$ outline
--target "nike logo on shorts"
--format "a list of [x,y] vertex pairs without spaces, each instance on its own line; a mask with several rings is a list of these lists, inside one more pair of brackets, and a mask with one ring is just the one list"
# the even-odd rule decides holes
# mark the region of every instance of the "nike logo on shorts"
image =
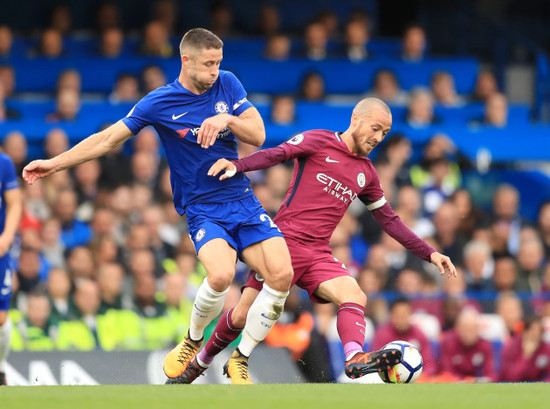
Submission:
[[186,113],[183,113],[179,115],[172,114],[172,119],[175,120],[176,120],[183,116],[187,114],[189,112],[184,112]]

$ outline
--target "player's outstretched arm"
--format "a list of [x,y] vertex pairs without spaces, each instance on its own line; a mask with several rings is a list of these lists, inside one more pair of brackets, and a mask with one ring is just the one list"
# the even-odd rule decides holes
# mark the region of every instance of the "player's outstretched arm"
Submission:
[[449,277],[457,277],[457,270],[449,257],[444,255],[437,252],[430,253],[430,262],[438,267],[440,271],[440,275],[444,275],[447,271]]
[[28,164],[23,170],[23,177],[30,185],[37,180],[87,161],[97,158],[107,153],[122,144],[133,135],[129,128],[121,121],[118,122],[100,132],[93,134],[82,141],[69,150],[60,154],[53,158],[46,160],[35,160]]
[[224,128],[228,127],[238,139],[243,142],[257,146],[261,146],[264,142],[266,137],[264,123],[259,113],[256,108],[252,107],[236,116],[224,113],[205,119],[197,133],[197,142],[204,148],[208,148],[214,144],[218,135]]

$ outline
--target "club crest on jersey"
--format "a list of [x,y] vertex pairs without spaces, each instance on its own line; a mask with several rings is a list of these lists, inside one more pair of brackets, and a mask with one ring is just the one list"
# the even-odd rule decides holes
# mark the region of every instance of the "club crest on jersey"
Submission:
[[198,242],[199,242],[204,238],[205,234],[205,229],[203,228],[201,228],[197,233],[195,237],[195,241]]
[[227,103],[223,101],[218,101],[215,105],[215,111],[219,114],[223,113],[227,113],[229,111],[229,107]]
[[366,182],[366,177],[364,173],[362,172],[360,172],[357,177],[357,182],[359,186],[359,187],[363,188],[365,186]]
[[299,134],[288,140],[288,144],[289,143],[293,145],[297,145],[301,143],[304,139],[304,138],[303,134]]

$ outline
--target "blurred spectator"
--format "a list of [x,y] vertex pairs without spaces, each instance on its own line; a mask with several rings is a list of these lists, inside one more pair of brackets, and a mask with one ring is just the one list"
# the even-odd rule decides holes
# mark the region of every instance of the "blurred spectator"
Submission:
[[516,284],[516,289],[520,291],[526,291],[534,293],[539,292],[542,286],[544,251],[542,243],[538,236],[521,239],[518,254],[517,252],[518,270],[518,276]]
[[65,69],[58,77],[56,88],[56,92],[58,93],[66,89],[75,90],[79,95],[81,91],[81,75],[77,70],[73,69]]
[[145,95],[152,91],[165,85],[166,85],[166,76],[162,68],[156,65],[149,65],[142,70],[141,77],[143,85]]
[[293,97],[289,95],[279,95],[273,97],[271,107],[271,114],[270,119],[273,124],[285,126],[294,123],[295,119],[295,111],[296,107],[295,101]]
[[40,221],[47,219],[52,213],[45,194],[45,185],[42,181],[38,181],[32,185],[26,184],[22,185],[24,197],[23,219],[21,225],[22,229],[26,227],[25,222],[30,222],[38,228],[40,228]]
[[335,39],[339,35],[338,31],[339,27],[339,22],[337,14],[332,10],[326,9],[320,11],[316,16],[314,20],[324,26],[326,34],[328,39]]
[[4,98],[12,97],[15,90],[15,72],[14,68],[10,65],[6,64],[0,64],[0,81],[3,85],[3,94]]
[[88,279],[95,280],[95,264],[92,253],[89,247],[78,246],[71,249],[67,252],[67,269],[72,281],[76,283],[83,279]]
[[80,95],[76,90],[72,89],[63,89],[57,94],[56,101],[56,111],[47,115],[46,120],[49,122],[72,121],[76,121],[80,108]]
[[507,98],[503,94],[499,93],[495,93],[488,97],[485,104],[485,111],[484,124],[502,128],[506,126],[508,118],[508,107]]
[[72,17],[71,12],[67,4],[58,4],[53,7],[50,17],[50,22],[49,26],[54,29],[58,30],[63,36],[68,35],[72,27]]
[[62,228],[61,239],[68,251],[77,246],[87,245],[91,239],[91,230],[88,224],[75,218],[77,207],[77,197],[75,192],[71,189],[63,189],[58,193],[54,208],[56,215],[61,222]]
[[21,116],[18,110],[11,108],[7,103],[6,98],[7,96],[5,92],[5,87],[4,83],[0,81],[0,123],[8,120],[15,119],[19,119]]
[[92,250],[93,258],[97,265],[101,265],[107,263],[114,263],[118,261],[119,249],[116,242],[112,236],[99,236],[94,238],[94,239],[90,245],[90,249]]
[[130,159],[122,153],[122,145],[121,145],[100,158],[99,159],[102,170],[99,183],[102,188],[114,189],[124,184],[130,183],[132,179]]
[[64,53],[62,33],[58,30],[54,28],[49,28],[44,31],[41,36],[39,45],[32,55],[36,57],[55,58],[61,57]]
[[398,191],[397,203],[395,211],[407,226],[418,236],[422,238],[430,237],[434,235],[435,231],[434,225],[429,219],[420,217],[421,204],[420,197],[418,190],[412,186],[404,186]]
[[487,291],[492,289],[491,281],[494,267],[494,262],[491,256],[491,248],[486,242],[480,241],[469,241],[464,248],[464,261],[465,275],[469,291]]
[[55,268],[65,268],[65,246],[61,240],[61,225],[58,219],[54,218],[49,218],[43,221],[41,235],[43,243],[42,252],[47,261]]
[[455,204],[459,217],[459,221],[458,232],[467,238],[471,238],[475,229],[479,227],[483,219],[483,213],[472,203],[472,198],[468,190],[462,188],[455,191],[451,197],[451,201]]
[[382,69],[375,74],[372,89],[368,92],[373,96],[381,99],[391,105],[403,106],[407,104],[408,98],[407,94],[401,89],[396,75],[390,69]]
[[95,207],[93,217],[91,223],[91,227],[95,238],[100,237],[109,237],[113,236],[114,226],[115,222],[115,218],[112,210],[107,207]]
[[267,59],[275,61],[284,61],[288,59],[290,55],[291,49],[291,42],[290,38],[286,35],[282,34],[274,34],[268,38],[263,55]]
[[345,40],[345,44],[346,48],[345,53],[346,57],[351,61],[356,62],[364,60],[368,58],[367,45],[369,37],[368,27],[358,20],[352,20],[346,25]]
[[405,61],[413,62],[417,62],[423,60],[425,55],[426,49],[426,37],[425,32],[423,28],[417,25],[411,25],[405,30],[402,41],[402,51],[401,58]]
[[279,11],[276,5],[272,4],[263,4],[259,11],[257,31],[261,36],[268,38],[278,34],[280,30],[280,18]]
[[99,309],[99,313],[102,314],[106,313],[110,309],[119,309],[123,308],[123,302],[122,287],[124,275],[124,271],[121,265],[117,263],[106,263],[99,266],[97,276],[97,281],[100,291],[101,302]]
[[186,277],[183,273],[177,272],[175,273],[168,273],[163,276],[163,286],[166,299],[167,313],[170,318],[170,322],[175,336],[174,342],[179,342],[182,337],[187,333],[191,319],[189,318],[193,308],[193,302],[187,295],[187,286]]
[[435,237],[437,243],[440,248],[440,252],[450,257],[454,264],[458,266],[463,266],[463,249],[466,243],[466,239],[457,232],[459,219],[455,205],[449,201],[442,202],[442,204],[434,214],[433,220],[436,232]]
[[235,31],[233,24],[234,22],[233,13],[230,6],[225,1],[221,0],[215,0],[212,4],[210,10],[210,25],[209,29],[215,34],[223,39],[223,38],[232,36],[237,34]]
[[526,321],[523,333],[512,338],[505,344],[502,355],[502,367],[500,377],[500,382],[550,382],[550,346],[543,342],[543,326],[539,318],[531,318]]
[[165,223],[165,219],[164,214],[160,206],[154,205],[145,209],[142,213],[142,220],[148,230],[150,241],[150,246],[154,252],[159,264],[162,264],[163,261],[168,258],[173,258],[175,255],[175,250],[173,246],[166,238],[163,234],[163,227]]
[[146,276],[155,276],[155,261],[153,253],[147,249],[139,249],[137,250],[133,250],[129,256],[129,260],[127,264],[129,272],[134,280],[138,280]]
[[134,292],[134,301],[137,314],[143,317],[158,317],[164,314],[166,310],[166,305],[163,303],[158,301],[155,296],[156,294],[155,278],[151,276],[143,276],[135,281]]
[[[93,203],[99,191],[98,182],[101,170],[98,159],[92,159],[92,160],[82,163],[74,168],[75,184],[75,190],[77,194],[79,206],[78,213],[80,219],[90,221],[93,214]],[[87,206],[87,209],[82,207]]]
[[153,6],[153,19],[162,23],[166,28],[170,36],[176,34],[176,26],[178,15],[177,3],[173,0],[156,0]]
[[409,126],[416,128],[421,128],[429,126],[433,124],[437,121],[434,115],[433,104],[433,98],[430,92],[423,88],[416,88],[411,91],[406,121]]
[[427,217],[431,217],[448,197],[453,193],[453,189],[450,185],[445,183],[446,179],[449,175],[451,171],[451,165],[449,161],[446,157],[438,157],[427,162],[426,166],[429,174],[428,178],[428,182],[422,189],[422,198],[424,213]]
[[45,153],[47,158],[52,158],[68,150],[69,146],[69,142],[68,137],[65,131],[61,128],[52,128],[46,135],[44,146]]
[[489,97],[499,92],[497,82],[495,77],[493,73],[489,71],[481,71],[478,75],[474,91],[472,98],[473,101],[486,102]]
[[312,71],[305,74],[301,81],[299,96],[302,99],[308,101],[322,101],[325,97],[325,83],[323,78],[318,72]]
[[373,350],[381,349],[385,345],[390,342],[396,340],[402,340],[410,343],[417,347],[422,354],[424,363],[423,374],[430,376],[434,375],[437,369],[435,360],[433,358],[430,343],[422,331],[412,324],[411,320],[412,312],[412,307],[410,301],[402,298],[398,298],[392,303],[390,311],[390,322],[377,328],[372,347]]
[[114,104],[121,103],[136,102],[140,99],[139,86],[139,82],[136,76],[132,74],[128,73],[123,73],[118,76],[114,86],[113,92],[109,96],[109,101]]
[[11,49],[13,44],[13,35],[12,31],[10,27],[6,25],[0,25],[0,58],[9,58],[11,53]]
[[17,175],[20,176],[23,168],[27,162],[28,147],[26,138],[21,132],[17,131],[12,131],[7,134],[2,142],[2,147],[4,151],[11,159],[14,163]]
[[163,24],[162,22],[156,21],[152,21],[145,26],[143,37],[143,42],[141,50],[142,54],[147,56],[164,57],[172,57],[174,50],[170,42],[168,30]]
[[507,292],[514,291],[516,282],[518,275],[517,266],[515,260],[511,257],[504,256],[496,259],[495,261],[493,277],[493,285],[495,290],[499,292]]
[[28,294],[36,289],[39,289],[41,281],[40,272],[41,267],[39,249],[34,248],[27,246],[23,246],[20,252],[17,273],[19,285],[19,292]]
[[541,206],[539,210],[537,221],[538,232],[542,241],[545,251],[545,259],[550,262],[550,201],[545,201]]
[[152,154],[157,157],[159,156],[159,139],[158,135],[156,131],[153,127],[145,127],[136,135],[133,142],[133,146],[134,152],[144,152]]
[[327,46],[328,42],[328,37],[326,27],[321,23],[316,22],[308,25],[305,30],[304,37],[304,45],[303,56],[307,57],[308,59],[318,61],[326,59],[328,56]]
[[519,214],[519,208],[520,198],[518,190],[514,187],[508,184],[502,184],[498,186],[493,198],[493,209],[491,229],[491,235],[493,251],[494,255],[508,255],[506,254],[516,255],[519,249],[520,241],[520,232],[525,223],[523,219]]
[[51,310],[50,304],[46,294],[42,291],[36,291],[28,295],[27,305],[22,309],[26,315],[14,323],[12,334],[11,345],[14,350],[21,350],[25,349],[37,351],[53,350],[55,348],[54,341],[57,332],[57,328],[50,314]]
[[397,187],[407,186],[411,184],[410,173],[410,168],[408,163],[412,154],[412,148],[411,141],[402,135],[397,133],[392,135],[383,145],[383,151],[380,156],[380,159],[386,159],[389,167],[393,169],[393,173],[395,176],[395,183]]
[[71,307],[70,297],[71,287],[71,281],[68,274],[65,270],[58,268],[52,268],[48,274],[47,288],[50,300],[52,318],[57,321],[61,320],[70,319],[71,315],[70,307]]
[[515,294],[511,292],[507,292],[505,293],[500,293],[496,301],[495,313],[499,315],[503,320],[509,335],[513,336],[522,332],[524,327],[523,318],[524,314],[521,302]]
[[440,104],[447,107],[458,107],[464,105],[465,101],[456,92],[454,79],[452,75],[445,71],[437,71],[432,75],[431,82],[431,88],[436,104]]
[[489,342],[481,338],[479,332],[480,326],[478,313],[474,311],[468,310],[463,312],[459,315],[454,329],[445,334],[441,345],[442,357],[442,373],[454,376],[460,381],[466,381],[487,382],[494,381],[496,375],[494,371],[494,360],[492,347]]
[[120,12],[119,5],[115,1],[111,0],[106,0],[101,3],[98,8],[96,14],[96,24],[97,30],[100,34],[106,30],[120,27]]
[[135,184],[136,183],[140,184],[153,188],[155,185],[158,174],[158,156],[151,152],[145,151],[138,151],[131,157],[131,168]]
[[122,53],[124,42],[124,35],[121,29],[116,27],[111,27],[113,28],[108,28],[101,32],[101,36],[99,50],[100,55],[104,57],[110,58],[114,58],[118,57]]

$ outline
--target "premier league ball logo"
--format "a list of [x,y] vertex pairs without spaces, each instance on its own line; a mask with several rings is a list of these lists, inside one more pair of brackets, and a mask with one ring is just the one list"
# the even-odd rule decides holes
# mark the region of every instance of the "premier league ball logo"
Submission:
[[288,144],[289,143],[293,145],[297,145],[301,143],[304,139],[304,138],[303,134],[299,134],[288,140]]
[[218,101],[215,105],[215,111],[219,114],[228,112],[229,108],[227,103],[223,101]]

